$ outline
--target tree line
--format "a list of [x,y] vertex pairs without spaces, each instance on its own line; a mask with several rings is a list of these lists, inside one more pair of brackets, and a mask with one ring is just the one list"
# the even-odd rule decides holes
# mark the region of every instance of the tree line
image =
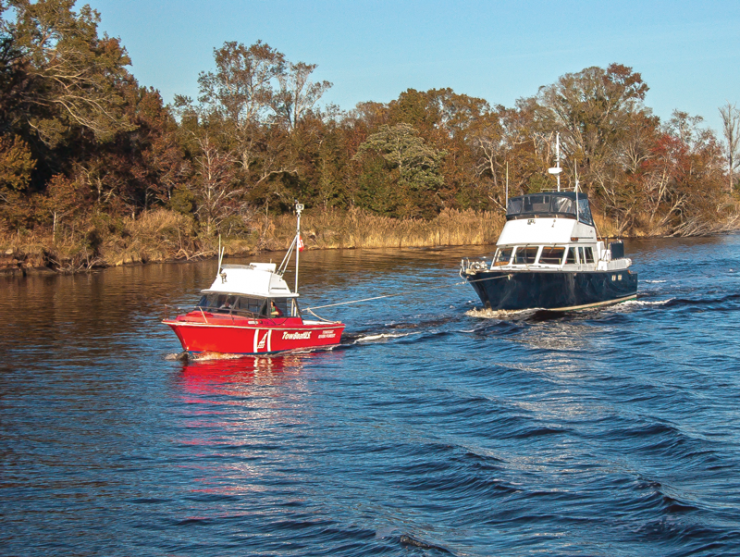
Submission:
[[563,160],[562,185],[589,193],[596,213],[623,233],[694,234],[711,231],[717,222],[731,222],[737,212],[738,109],[730,103],[720,109],[724,125],[722,139],[702,125],[702,118],[676,110],[668,121],[662,121],[643,103],[648,87],[639,73],[621,63],[567,74],[509,108],[447,89],[407,90],[389,103],[363,102],[348,112],[321,100],[331,83],[314,79],[315,64],[288,61],[284,54],[259,40],[250,46],[231,41],[214,50],[214,68],[199,75],[197,99],[178,96],[167,106],[157,90],[140,86],[127,69],[131,62],[121,41],[98,33],[99,14],[86,5],[75,12],[75,0],[0,0],[0,218],[5,234],[43,230],[56,240],[88,235],[91,229],[116,232],[124,221],[158,209],[191,218],[200,237],[251,235],[259,219],[291,211],[294,198],[316,211],[344,211],[355,208],[386,217],[432,219],[444,209],[505,210],[506,196],[554,189],[554,178],[546,172],[554,163],[555,135],[559,134]]

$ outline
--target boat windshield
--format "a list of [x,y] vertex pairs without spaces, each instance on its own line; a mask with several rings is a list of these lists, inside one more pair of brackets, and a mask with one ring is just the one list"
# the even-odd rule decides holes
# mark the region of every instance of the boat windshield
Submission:
[[245,317],[254,318],[300,317],[300,310],[296,300],[291,298],[264,298],[215,293],[204,294],[196,306],[196,310],[200,309],[215,313],[226,313]]
[[515,253],[513,263],[518,264],[534,264],[540,247],[532,246],[528,246],[526,247],[517,247]]
[[217,313],[232,313],[252,317],[267,317],[267,299],[261,298],[224,294],[211,293],[203,295],[195,309],[202,309]]
[[565,251],[565,247],[559,246],[544,246],[540,255],[539,262],[540,264],[555,265],[561,265]]
[[513,248],[501,248],[503,249],[498,249],[495,257],[493,265],[498,266],[506,265],[510,263],[513,250]]
[[507,220],[540,217],[558,217],[575,219],[577,212],[579,221],[593,226],[588,197],[584,193],[577,194],[573,192],[545,192],[547,193],[530,194],[509,199],[507,207]]

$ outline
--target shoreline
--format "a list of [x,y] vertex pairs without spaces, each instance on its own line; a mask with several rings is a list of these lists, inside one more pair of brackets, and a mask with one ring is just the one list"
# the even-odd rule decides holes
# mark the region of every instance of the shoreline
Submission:
[[[171,257],[151,259],[147,258],[126,260],[112,264],[102,261],[88,268],[74,271],[53,268],[43,264],[38,266],[38,258],[29,255],[20,250],[8,250],[0,256],[0,277],[19,276],[65,275],[89,273],[122,266],[139,266],[155,264],[186,263],[214,260],[219,259],[216,251],[196,254],[190,257]],[[395,246],[393,245],[367,247],[363,246],[337,246],[325,247],[307,246],[306,251],[356,250],[411,249],[444,248],[471,246],[496,245],[492,243],[441,244]],[[265,248],[260,250],[254,249],[227,251],[225,255],[225,260],[259,255],[265,253],[285,252],[288,248]]]
[[[109,263],[103,260],[83,269],[73,270],[52,267],[36,255],[30,255],[20,250],[10,249],[0,254],[0,277],[18,277],[52,275],[66,275],[90,273],[112,268],[126,266],[139,266],[155,264],[188,263],[218,259],[217,251],[200,252],[191,256],[173,256],[161,258],[144,258],[120,260],[115,263]],[[361,246],[346,246],[342,245],[328,246],[307,246],[306,251],[355,250],[362,249],[374,250],[391,249],[408,249],[451,248],[469,246],[496,246],[496,241],[482,243],[405,245]],[[266,253],[285,252],[288,247],[276,247],[259,249],[238,249],[226,252],[225,259],[250,257]],[[705,238],[722,236],[740,232],[740,228],[692,236],[690,238]],[[669,239],[678,237],[669,235],[637,235],[633,236],[621,236],[621,239]],[[607,238],[616,238],[615,235]]]
[[[111,267],[208,260],[216,258],[218,253],[218,239],[197,236],[192,222],[168,211],[159,210],[140,215],[136,220],[122,222],[118,233],[105,233],[94,227],[74,237],[55,242],[49,234],[27,237],[10,237],[4,246],[0,242],[0,276],[15,276],[87,273]],[[391,219],[356,210],[341,212],[305,212],[301,234],[307,250],[437,248],[495,245],[505,222],[503,213],[447,209],[431,220],[411,219]],[[271,218],[265,217],[253,222],[251,233],[245,237],[225,239],[223,243],[227,258],[244,257],[287,250],[295,236],[295,219],[291,213]],[[740,231],[738,219],[730,219],[720,224],[699,226],[690,234],[649,234],[633,230],[631,234],[619,234],[614,224],[594,214],[600,238],[644,238],[711,237]]]

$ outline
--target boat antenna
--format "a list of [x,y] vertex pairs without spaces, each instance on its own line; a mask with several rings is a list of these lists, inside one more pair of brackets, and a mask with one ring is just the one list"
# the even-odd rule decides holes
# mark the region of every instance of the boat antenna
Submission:
[[508,202],[509,182],[508,161],[507,159],[506,163],[506,167],[505,198],[505,211],[508,211]]
[[221,242],[221,236],[219,233],[218,240],[218,265],[217,276],[222,276],[223,281],[222,270],[222,263],[225,250],[225,246],[222,247]]
[[579,191],[579,185],[577,169],[577,161],[575,165],[574,163],[575,181],[574,189],[576,196],[576,217],[577,223],[580,222],[580,218],[579,199],[578,195]]
[[575,183],[574,190],[577,194],[579,190],[579,184],[577,168],[577,162],[574,166],[575,178]]
[[298,287],[299,265],[299,256],[300,252],[303,248],[303,243],[300,234],[300,228],[301,214],[304,209],[304,205],[295,200],[295,206],[297,217],[296,240],[296,260],[295,283],[295,288],[294,290],[295,294],[298,294]]
[[557,181],[557,191],[560,192],[560,173],[562,172],[562,168],[560,166],[560,154],[559,131],[556,135],[556,166],[548,169],[548,173],[556,175]]

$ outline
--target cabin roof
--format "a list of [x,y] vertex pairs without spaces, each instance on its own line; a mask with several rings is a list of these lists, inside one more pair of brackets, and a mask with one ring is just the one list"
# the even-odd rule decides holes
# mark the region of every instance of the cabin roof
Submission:
[[298,294],[292,293],[282,276],[276,273],[276,263],[252,263],[248,265],[223,265],[219,273],[210,288],[203,291],[205,293],[217,293],[249,295],[263,297],[298,297]]

